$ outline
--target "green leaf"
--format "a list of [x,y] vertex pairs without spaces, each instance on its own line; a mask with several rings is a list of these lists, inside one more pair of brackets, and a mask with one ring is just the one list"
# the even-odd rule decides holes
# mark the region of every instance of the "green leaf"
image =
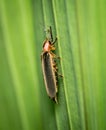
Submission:
[[[106,61],[105,63],[106,53],[105,49],[106,47],[106,40],[105,36],[106,32],[106,13],[105,9],[106,1],[104,0],[88,0],[84,1],[82,0],[78,1],[68,0],[34,0],[36,1],[28,0],[12,0],[8,1],[2,0],[0,2],[0,71],[0,130],[70,130],[106,130],[106,125],[105,121],[106,117],[106,107],[105,103],[106,97],[106,79],[105,81],[106,73]],[[50,25],[52,28],[53,34],[53,38],[57,37],[56,49],[55,53],[61,57],[60,62],[57,58],[58,67],[59,71],[63,76],[63,78],[58,77],[58,104],[55,104],[47,95],[43,79],[41,64],[41,56],[43,42],[46,37],[46,31]]]

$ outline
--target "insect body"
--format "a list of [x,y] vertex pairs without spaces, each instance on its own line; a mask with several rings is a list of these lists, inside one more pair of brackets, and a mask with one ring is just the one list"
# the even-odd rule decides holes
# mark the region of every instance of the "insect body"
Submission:
[[47,93],[49,97],[55,101],[57,104],[57,97],[56,95],[58,91],[57,86],[57,82],[56,78],[57,70],[55,59],[57,56],[51,51],[55,50],[54,43],[55,43],[57,39],[57,37],[53,43],[52,31],[50,26],[50,30],[48,30],[50,35],[50,36],[48,39],[47,37],[43,44],[43,51],[41,55],[42,67],[44,79],[45,84]]

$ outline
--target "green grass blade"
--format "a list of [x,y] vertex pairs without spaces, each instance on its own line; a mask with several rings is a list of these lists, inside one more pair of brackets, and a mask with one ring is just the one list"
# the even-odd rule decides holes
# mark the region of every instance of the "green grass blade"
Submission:
[[[106,97],[106,79],[105,81],[106,73],[106,61],[105,63],[106,55],[106,35],[106,13],[105,9],[106,1],[104,0],[88,0],[84,1],[82,0],[78,1],[66,0],[34,0],[36,1],[28,0],[12,0],[8,1],[2,0],[0,2],[0,71],[0,130],[70,130],[106,130],[106,125],[105,121],[106,117],[106,107],[105,103]],[[43,42],[47,36],[45,31],[50,25],[52,28],[54,39],[57,35],[58,40],[56,44],[56,54],[60,56],[62,60],[58,61],[57,60],[59,71],[63,76],[63,78],[58,78],[58,99],[59,105],[55,104],[47,95],[43,79],[42,72],[40,54],[41,56]]]

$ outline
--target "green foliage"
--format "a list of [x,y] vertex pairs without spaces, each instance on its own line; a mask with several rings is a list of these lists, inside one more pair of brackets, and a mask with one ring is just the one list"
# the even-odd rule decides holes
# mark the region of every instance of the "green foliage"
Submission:
[[[104,0],[87,0],[85,1],[81,0],[77,1],[69,0],[34,0],[36,1],[28,0],[1,0],[0,3],[0,73],[0,130],[106,130],[106,107],[105,103],[106,99],[106,79],[105,81],[106,73],[106,35],[106,13],[105,9],[106,1]],[[40,57],[42,49],[43,41],[45,40],[46,34],[44,30],[51,26],[52,26],[53,33],[54,39],[57,35],[58,41],[56,44],[56,54],[61,57],[60,63],[58,60],[58,64],[59,72],[64,76],[63,79],[59,78],[58,84],[59,90],[58,95],[58,99],[59,105],[55,104],[52,100],[50,100],[46,93],[45,86],[43,80]]]

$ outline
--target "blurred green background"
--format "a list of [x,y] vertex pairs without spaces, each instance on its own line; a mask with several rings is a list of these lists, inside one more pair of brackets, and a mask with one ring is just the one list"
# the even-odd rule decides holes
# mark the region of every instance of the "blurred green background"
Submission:
[[[36,0],[1,0],[0,3],[0,130],[106,130],[106,83],[106,13],[106,0]],[[55,104],[52,100],[50,100],[46,93],[45,86],[43,80],[40,55],[41,55],[43,41],[44,41],[46,36],[44,30],[50,26],[52,26],[53,33],[54,39],[57,35],[58,39],[58,43],[56,45],[56,54],[60,56],[61,58],[60,62],[58,62],[59,71],[64,77],[63,79],[59,78],[58,85],[59,89],[58,98],[59,105]]]

